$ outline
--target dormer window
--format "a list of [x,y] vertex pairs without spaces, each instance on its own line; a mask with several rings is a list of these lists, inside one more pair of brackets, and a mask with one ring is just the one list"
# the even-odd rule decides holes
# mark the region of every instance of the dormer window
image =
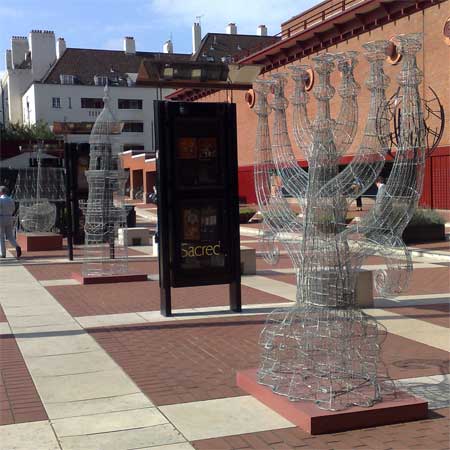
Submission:
[[73,75],[60,74],[60,83],[66,85],[74,85],[76,82],[76,77]]
[[108,84],[108,80],[109,81],[107,76],[103,76],[95,75],[94,78],[94,84],[97,86],[104,86]]

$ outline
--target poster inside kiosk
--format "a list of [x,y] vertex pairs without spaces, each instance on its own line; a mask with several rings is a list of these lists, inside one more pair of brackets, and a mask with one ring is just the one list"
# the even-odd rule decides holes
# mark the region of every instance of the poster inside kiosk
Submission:
[[161,312],[165,315],[171,315],[170,288],[219,284],[230,284],[230,308],[235,311],[240,311],[239,213],[237,183],[236,113],[234,104],[214,103],[192,103],[156,101],[155,105],[157,153],[158,208],[160,285],[161,291]]

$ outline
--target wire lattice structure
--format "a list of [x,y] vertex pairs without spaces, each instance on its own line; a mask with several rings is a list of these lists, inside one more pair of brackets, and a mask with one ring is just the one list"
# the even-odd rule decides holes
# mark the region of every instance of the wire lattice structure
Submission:
[[[305,90],[306,66],[291,66],[291,76],[294,83],[293,103],[293,134],[297,145],[308,161],[308,172],[299,167],[290,142],[286,118],[287,101],[284,95],[288,74],[277,73],[268,80],[257,80],[254,86],[257,96],[256,112],[258,117],[256,144],[255,185],[259,206],[264,218],[263,238],[269,261],[275,262],[281,245],[290,257],[297,274],[297,290],[295,307],[278,309],[270,314],[260,338],[262,357],[257,380],[293,400],[313,400],[321,409],[340,410],[356,405],[368,407],[381,400],[382,395],[395,394],[395,388],[380,360],[380,348],[387,331],[358,307],[355,298],[356,277],[366,257],[377,255],[385,258],[388,270],[379,270],[375,275],[376,288],[383,295],[398,292],[405,287],[412,269],[411,257],[400,236],[416,208],[421,191],[425,156],[425,129],[421,102],[418,89],[422,75],[416,64],[416,54],[421,48],[421,34],[398,35],[399,49],[403,56],[401,69],[397,78],[402,98],[398,141],[392,170],[383,195],[360,222],[346,226],[345,219],[350,203],[373,184],[381,171],[389,150],[391,129],[385,91],[390,81],[383,69],[388,41],[369,42],[363,45],[365,57],[370,68],[366,85],[370,92],[370,108],[362,139],[353,160],[339,173],[339,159],[354,141],[358,123],[357,97],[360,89],[353,76],[357,53],[324,54],[313,57],[318,81],[313,93],[317,103],[317,113],[313,121],[308,116],[309,97]],[[341,83],[337,91],[342,100],[336,120],[331,117],[330,102],[336,91],[330,81],[331,73],[337,69],[342,73]],[[295,215],[282,195],[281,187],[297,200],[302,214]],[[269,115],[273,111],[272,131],[269,125]],[[355,194],[355,181],[361,189]],[[274,94],[269,105],[268,95]]]
[[46,167],[42,167],[43,148],[39,147],[36,154],[37,167],[26,168],[19,170],[15,187],[14,197],[19,203],[19,221],[23,230],[29,232],[49,232],[55,226],[57,211],[56,206],[54,202],[61,202],[65,200],[64,170],[62,168]]
[[127,177],[126,172],[121,168],[118,152],[113,149],[116,144],[114,137],[119,131],[122,125],[116,120],[110,106],[108,89],[106,85],[104,99],[104,107],[93,126],[90,137],[90,159],[89,168],[86,172],[89,189],[87,202],[80,203],[85,217],[85,238],[83,270],[83,276],[98,276],[123,274],[128,272],[128,254],[126,242],[120,245],[117,239],[119,228],[126,228],[126,211],[121,202]]

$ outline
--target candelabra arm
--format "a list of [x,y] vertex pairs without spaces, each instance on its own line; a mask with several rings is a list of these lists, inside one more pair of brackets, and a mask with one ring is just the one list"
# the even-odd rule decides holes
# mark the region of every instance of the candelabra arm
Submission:
[[398,144],[391,172],[382,194],[378,196],[375,206],[363,219],[361,225],[368,228],[387,229],[396,235],[400,236],[411,218],[418,203],[422,188],[425,159],[425,153],[426,131],[418,86],[422,79],[422,73],[416,64],[416,53],[421,49],[422,33],[396,36],[399,43],[399,51],[402,56],[402,65],[398,80],[400,87],[400,112]]
[[[320,194],[335,195],[339,192],[350,203],[368,189],[375,181],[384,166],[385,158],[389,148],[381,144],[388,142],[389,124],[385,108],[386,100],[385,90],[389,84],[389,78],[385,75],[383,67],[388,41],[373,41],[363,45],[370,69],[366,85],[370,91],[370,103],[368,116],[363,137],[357,152],[351,162],[338,175],[322,186]],[[376,120],[381,120],[381,126]]]
[[287,80],[287,74],[283,73],[278,73],[272,76],[274,97],[271,106],[274,112],[274,118],[272,136],[272,153],[276,168],[277,174],[282,182],[283,187],[292,197],[296,198],[300,201],[304,197],[308,183],[308,175],[306,171],[298,165],[297,159],[293,151],[288,133],[286,117],[286,110],[288,103],[284,95],[285,87]]
[[292,73],[291,76],[294,82],[294,93],[291,99],[293,114],[293,131],[295,142],[300,151],[308,162],[311,155],[312,144],[313,140],[313,134],[310,121],[308,116],[307,105],[309,101],[309,96],[306,90],[306,84],[309,80],[309,66],[305,65],[297,65],[289,67]]
[[268,120],[268,116],[270,112],[267,100],[267,96],[271,87],[273,86],[273,81],[261,80],[257,80],[254,85],[255,90],[257,97],[256,112],[258,116],[257,132],[255,150],[254,180],[255,184],[255,190],[260,211],[264,220],[264,229],[261,239],[265,247],[266,253],[265,257],[270,261],[275,261],[278,251],[276,245],[276,235],[284,230],[300,232],[301,228],[301,223],[289,206],[282,194],[281,186],[277,172],[277,168],[273,157]]
[[338,70],[341,74],[342,80],[338,92],[342,100],[338,116],[335,120],[335,125],[333,131],[334,141],[340,155],[345,154],[352,144],[358,127],[358,108],[357,97],[361,88],[354,78],[354,68],[356,65],[358,52],[350,51],[349,52],[341,53],[335,55]]

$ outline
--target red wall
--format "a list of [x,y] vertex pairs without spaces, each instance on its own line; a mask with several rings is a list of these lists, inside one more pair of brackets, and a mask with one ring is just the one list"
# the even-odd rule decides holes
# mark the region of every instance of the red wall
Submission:
[[[450,209],[450,147],[440,147],[433,152],[426,160],[423,189],[422,195],[420,201],[421,206],[437,209]],[[253,165],[239,166],[238,178],[239,184],[239,196],[247,203],[256,203],[256,197],[254,187]],[[347,158],[340,163],[348,163],[351,158]],[[298,162],[302,167],[306,166],[305,161]]]

